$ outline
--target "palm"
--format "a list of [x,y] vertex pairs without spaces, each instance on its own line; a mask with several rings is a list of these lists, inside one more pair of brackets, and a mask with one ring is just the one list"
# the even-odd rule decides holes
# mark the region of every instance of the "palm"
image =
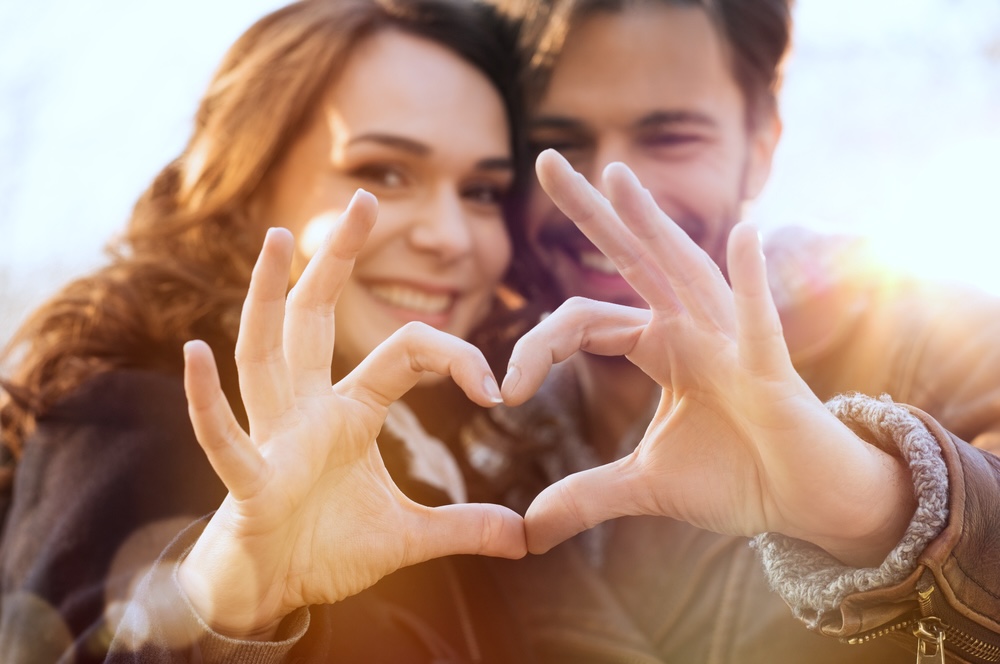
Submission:
[[603,355],[623,354],[664,388],[660,405],[644,437],[633,453],[617,462],[567,478],[541,493],[526,515],[530,550],[540,551],[597,522],[628,514],[656,514],[682,519],[701,527],[728,534],[751,535],[771,530],[824,543],[826,538],[861,537],[885,524],[885,515],[867,505],[862,497],[877,494],[880,482],[897,471],[894,460],[863,442],[831,415],[793,370],[769,290],[758,239],[751,226],[738,225],[730,238],[728,262],[732,288],[708,256],[668,219],[623,166],[609,169],[606,178],[610,201],[603,198],[553,152],[539,158],[539,178],[553,199],[614,262],[651,308],[643,310],[584,300],[571,300],[520,341],[511,362],[531,377],[504,394],[512,404],[526,398],[541,381],[548,366],[580,349]]
[[[761,462],[763,453],[757,441],[768,440],[788,427],[788,419],[774,419],[774,404],[783,401],[790,405],[805,394],[791,394],[787,383],[770,380],[745,372],[736,360],[736,341],[727,330],[701,328],[676,316],[659,316],[653,311],[652,319],[628,357],[640,366],[660,369],[650,375],[665,388],[651,428],[629,460],[645,469],[644,477],[659,479],[647,487],[648,513],[668,515],[714,531],[732,534],[750,534],[770,529],[769,514],[788,509],[771,490],[779,486],[768,474],[774,470]],[[690,359],[708,355],[713,361],[694,366]],[[665,347],[671,355],[665,367],[661,364]]]
[[210,350],[199,341],[186,346],[186,387],[195,434],[230,493],[182,565],[180,578],[196,607],[218,630],[241,636],[272,628],[289,612],[305,605],[336,602],[369,586],[397,568],[451,553],[479,553],[517,557],[526,551],[521,517],[495,505],[456,505],[433,509],[412,502],[393,484],[374,442],[391,404],[413,386],[426,371],[451,376],[473,400],[487,407],[494,402],[486,387],[493,379],[485,359],[472,345],[426,326],[413,324],[402,327],[344,379],[330,387],[330,370],[334,341],[334,304],[375,216],[375,201],[370,195],[359,195],[286,300],[285,292],[292,251],[291,236],[282,232],[270,232],[254,273],[244,309],[237,346],[240,388],[250,424],[249,434],[240,429],[223,396]]
[[[404,565],[405,541],[394,535],[406,532],[406,502],[392,482],[372,441],[377,433],[378,414],[344,398],[332,394],[288,415],[299,422],[284,434],[261,446],[266,481],[255,494],[242,500],[228,499],[219,511],[227,522],[240,525],[237,536],[264,547],[269,540],[283,542],[286,550],[280,552],[280,569],[275,577],[284,583],[273,588],[275,599],[290,607],[335,602],[366,588],[386,574]],[[316,564],[329,557],[331,550],[341,550],[336,566]],[[343,542],[357,543],[350,549],[345,549]],[[339,441],[334,447],[326,441]]]

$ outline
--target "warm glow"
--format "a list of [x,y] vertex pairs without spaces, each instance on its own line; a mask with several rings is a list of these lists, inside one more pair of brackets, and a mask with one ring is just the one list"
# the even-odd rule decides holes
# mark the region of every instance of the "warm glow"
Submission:
[[[795,51],[788,67],[781,105],[785,129],[770,182],[752,214],[762,227],[811,223],[873,235],[889,261],[922,275],[968,281],[1000,294],[1000,271],[994,269],[1000,214],[1000,82],[1000,4],[995,0],[798,0],[795,4]],[[160,167],[179,152],[187,135],[194,106],[226,46],[257,17],[283,3],[276,0],[176,0],[170,3],[137,3],[126,0],[104,0],[98,13],[88,3],[54,0],[43,5],[14,1],[0,13],[0,218],[0,342],[29,308],[70,278],[98,264],[105,241],[122,226],[136,197]]]

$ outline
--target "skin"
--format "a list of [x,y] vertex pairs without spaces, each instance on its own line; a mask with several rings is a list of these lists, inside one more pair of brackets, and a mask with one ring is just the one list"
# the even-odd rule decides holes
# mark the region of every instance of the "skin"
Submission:
[[[375,442],[390,404],[420,381],[450,375],[471,400],[486,408],[501,401],[497,383],[480,351],[461,339],[488,311],[498,279],[509,263],[510,247],[498,200],[512,179],[508,129],[501,99],[486,77],[438,44],[387,29],[362,42],[261,194],[261,211],[289,228],[270,230],[253,274],[241,322],[236,353],[241,393],[249,420],[250,434],[240,429],[223,395],[211,351],[198,340],[185,346],[185,385],[196,436],[230,493],[178,570],[179,580],[199,615],[220,634],[249,639],[271,639],[283,616],[302,606],[333,603],[361,591],[395,569],[445,555],[467,552],[518,558],[526,553],[522,517],[497,505],[456,505],[433,509],[412,502],[396,487],[385,468]],[[354,369],[331,387],[332,358]],[[290,275],[301,275],[285,298]]]
[[[767,178],[781,123],[774,114],[749,127],[743,96],[732,75],[722,41],[705,12],[697,8],[650,4],[618,13],[598,13],[583,20],[570,33],[542,97],[534,107],[528,135],[535,149],[555,148],[600,191],[604,187],[600,173],[615,160],[627,163],[651,192],[658,205],[692,237],[724,271],[726,240],[745,202],[759,193]],[[607,260],[537,185],[530,196],[527,226],[530,245],[555,278],[562,299],[579,296],[633,306],[647,306]],[[588,357],[577,363],[584,398],[590,405],[585,430],[598,453],[606,462],[620,454],[618,442],[637,420],[645,418],[658,393],[657,386],[625,359]]]
[[499,202],[513,180],[509,131],[502,100],[486,77],[441,46],[395,30],[385,30],[359,44],[316,111],[311,122],[277,166],[260,199],[264,215],[275,224],[289,228],[297,236],[298,264],[304,263],[359,187],[368,190],[379,199],[379,216],[337,303],[338,335],[337,362],[343,369],[352,368],[407,321],[419,321],[464,338],[490,309],[498,282],[510,261],[510,242]]

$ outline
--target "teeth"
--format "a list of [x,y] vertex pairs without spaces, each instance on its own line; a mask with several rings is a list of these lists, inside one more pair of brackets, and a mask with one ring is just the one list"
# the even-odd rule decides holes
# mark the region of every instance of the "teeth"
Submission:
[[400,285],[379,284],[370,286],[370,292],[379,299],[393,306],[426,314],[440,314],[447,310],[451,303],[452,297],[446,294],[433,294]]
[[586,268],[606,274],[618,274],[618,270],[612,261],[602,253],[593,251],[586,251],[579,254],[579,262]]

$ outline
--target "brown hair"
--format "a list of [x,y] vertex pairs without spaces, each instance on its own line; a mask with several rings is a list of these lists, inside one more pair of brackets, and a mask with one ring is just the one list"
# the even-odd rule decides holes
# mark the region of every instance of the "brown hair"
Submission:
[[504,13],[524,21],[520,44],[527,65],[525,82],[529,99],[539,99],[547,83],[549,74],[570,30],[583,19],[600,12],[624,12],[631,8],[659,4],[702,8],[713,21],[729,50],[732,71],[747,103],[748,121],[752,123],[759,113],[774,110],[781,81],[782,65],[791,43],[791,9],[793,0],[492,0]]
[[266,228],[250,211],[253,194],[308,119],[309,114],[359,41],[376,31],[391,27],[440,43],[477,68],[493,82],[507,106],[516,156],[520,151],[514,32],[490,7],[466,0],[303,0],[269,14],[250,27],[228,50],[196,112],[193,132],[183,153],[161,171],[135,205],[127,230],[109,249],[110,261],[106,267],[72,283],[31,315],[15,334],[3,354],[5,371],[13,369],[6,381],[0,415],[3,443],[15,457],[38,416],[88,378],[103,371],[124,367],[180,369],[182,342],[197,337],[222,345],[234,343],[240,308]]

